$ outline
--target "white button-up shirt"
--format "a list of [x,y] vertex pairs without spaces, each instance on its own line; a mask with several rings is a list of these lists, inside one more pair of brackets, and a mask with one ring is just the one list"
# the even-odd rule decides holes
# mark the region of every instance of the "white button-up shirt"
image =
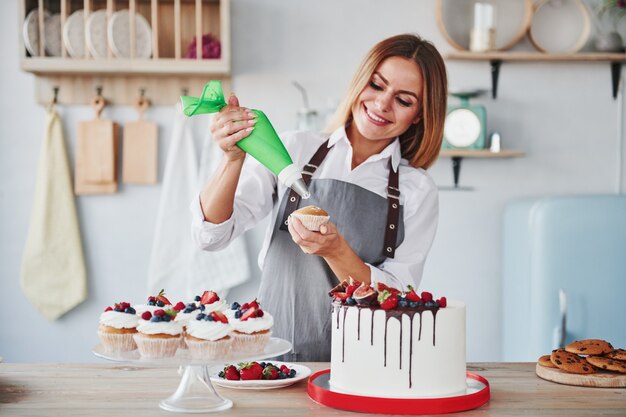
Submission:
[[[346,135],[345,128],[341,127],[330,135],[328,147],[333,146],[321,165],[314,173],[313,178],[335,179],[357,185],[386,198],[386,191],[388,183],[388,165],[390,159],[394,170],[400,169],[399,178],[400,202],[403,206],[404,240],[397,248],[393,259],[389,258],[376,267],[369,264],[372,283],[380,282],[404,290],[408,284],[417,288],[421,280],[425,261],[435,236],[438,218],[438,192],[435,183],[425,170],[412,167],[407,160],[401,157],[400,143],[398,137],[381,152],[372,156],[352,170],[352,147]],[[234,239],[255,225],[271,213],[271,220],[257,261],[262,270],[281,202],[285,195],[286,187],[278,181],[276,176],[252,157],[246,157],[236,192],[232,217],[222,223],[215,224],[205,221],[198,196],[191,204],[193,215],[192,233],[195,240],[202,249],[212,251],[224,248]],[[327,137],[322,134],[304,131],[284,133],[281,137],[296,166],[303,167]]]

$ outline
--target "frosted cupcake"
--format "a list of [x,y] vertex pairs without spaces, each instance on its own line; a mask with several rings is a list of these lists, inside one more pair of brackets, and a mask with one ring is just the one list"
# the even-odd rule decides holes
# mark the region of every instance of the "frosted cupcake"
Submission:
[[189,321],[185,336],[185,340],[192,358],[198,360],[210,360],[227,357],[230,353],[233,341],[233,338],[230,336],[232,329],[226,316],[221,311],[214,311],[207,314],[199,313],[194,320]]
[[134,309],[126,302],[122,302],[114,305],[114,307],[107,307],[104,312],[100,315],[99,324],[98,335],[104,348],[107,352],[116,353],[131,351],[137,348],[133,336],[137,331],[138,318]]
[[154,312],[154,315],[148,311],[143,312],[137,327],[137,333],[133,336],[142,357],[149,358],[156,358],[171,357],[175,355],[176,351],[180,344],[180,340],[183,332],[182,325],[174,320],[176,313],[176,309],[165,310],[159,309]]
[[330,217],[326,211],[318,207],[310,205],[299,209],[294,211],[291,216],[299,219],[306,228],[312,231],[319,231],[322,224],[327,223]]
[[262,352],[269,341],[271,336],[273,323],[273,317],[261,309],[258,302],[255,300],[249,303],[246,303],[239,309],[234,312],[231,322],[233,329],[233,350],[239,353],[257,353]]
[[152,315],[157,310],[161,309],[165,310],[172,309],[171,303],[165,296],[165,292],[163,288],[156,296],[149,296],[146,304],[142,304],[134,305],[137,315],[141,317],[144,311],[149,311]]

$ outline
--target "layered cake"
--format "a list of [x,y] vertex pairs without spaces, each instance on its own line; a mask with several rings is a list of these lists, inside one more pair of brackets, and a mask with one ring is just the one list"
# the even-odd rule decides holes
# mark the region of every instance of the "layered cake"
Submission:
[[447,301],[445,296],[435,301],[430,293],[422,292],[420,296],[412,288],[402,291],[378,283],[376,289],[352,280],[340,284],[329,293],[333,298],[330,385],[333,390],[356,395],[392,398],[424,398],[460,395],[466,393],[465,328],[465,306],[463,302]]

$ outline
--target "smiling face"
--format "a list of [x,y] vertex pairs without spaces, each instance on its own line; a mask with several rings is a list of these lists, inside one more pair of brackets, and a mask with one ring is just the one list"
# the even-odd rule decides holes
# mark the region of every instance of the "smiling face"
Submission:
[[351,140],[385,141],[389,142],[406,131],[412,124],[420,122],[422,102],[423,80],[420,69],[414,61],[403,57],[393,56],[386,59],[380,63],[370,78],[369,82],[361,92],[352,107],[353,122],[350,127],[348,133]]

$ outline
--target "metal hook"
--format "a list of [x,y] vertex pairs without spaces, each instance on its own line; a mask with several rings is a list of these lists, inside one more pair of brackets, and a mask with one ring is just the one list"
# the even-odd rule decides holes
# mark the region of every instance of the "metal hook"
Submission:
[[58,86],[54,86],[56,87],[53,87],[53,97],[52,104],[57,104],[58,100],[59,87]]
[[97,86],[96,89],[96,94],[97,96],[101,96],[102,94],[102,88],[103,90],[102,86]]
[[140,95],[140,96],[142,99],[145,95],[146,88],[145,90],[145,88],[141,88],[139,89]]
[[187,96],[188,94],[188,88],[182,88],[181,92],[182,94],[180,95]]

